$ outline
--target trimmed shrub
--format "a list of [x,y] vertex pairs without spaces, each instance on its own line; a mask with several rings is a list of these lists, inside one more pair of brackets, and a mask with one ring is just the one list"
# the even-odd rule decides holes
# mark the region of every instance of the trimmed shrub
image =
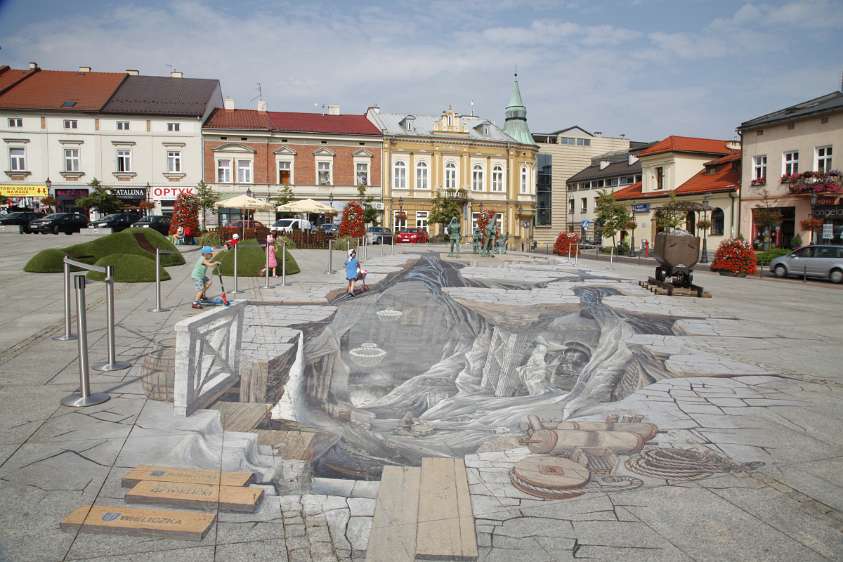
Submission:
[[794,235],[790,241],[790,247],[794,249],[800,248],[803,244],[801,236],[798,233]]
[[[98,259],[95,265],[103,267],[113,266],[115,275],[114,279],[117,282],[129,283],[150,282],[155,282],[155,263],[153,259],[139,255],[129,254],[114,254]],[[91,271],[86,274],[88,279],[94,281],[101,281],[105,279],[105,274]],[[161,271],[161,277],[162,281],[170,280],[170,276],[162,266]]]
[[761,266],[767,266],[774,258],[790,254],[792,250],[784,248],[772,248],[769,250],[756,253],[757,264]]
[[205,246],[218,247],[222,245],[222,241],[218,232],[205,232],[198,240],[198,246]]
[[[266,260],[264,248],[259,245],[255,239],[241,241],[238,245],[238,276],[245,277],[260,277],[260,271],[265,265]],[[223,250],[214,258],[221,263],[219,267],[222,274],[226,276],[233,276],[234,250]],[[300,272],[300,268],[290,252],[286,253],[286,275],[292,275]],[[276,253],[279,264],[278,270],[280,274],[281,245],[276,244]]]
[[295,249],[297,248],[296,242],[287,236],[283,236],[276,238],[276,245],[279,249],[281,246],[281,241],[284,240],[286,241],[286,245],[288,250]]
[[723,271],[732,273],[749,275],[755,273],[757,269],[756,262],[756,255],[754,250],[749,242],[742,240],[734,239],[722,241],[716,252],[714,260],[710,268],[713,271]]
[[39,273],[59,273],[63,272],[63,260],[66,254],[63,249],[49,248],[41,251],[37,253],[28,261],[24,267],[24,272]]
[[343,236],[336,239],[332,247],[337,250],[347,251],[348,250],[356,247],[359,240],[347,236]]
[[[65,252],[70,256],[82,258],[82,261],[90,261],[92,256],[94,262],[102,257],[118,254],[131,254],[154,259],[154,248],[159,248],[164,252],[170,253],[161,255],[161,262],[163,266],[181,265],[185,263],[184,257],[168,239],[154,229],[130,228],[121,232],[102,237],[85,243],[72,246],[65,248]],[[147,248],[141,247],[134,234],[141,234],[147,243]]]

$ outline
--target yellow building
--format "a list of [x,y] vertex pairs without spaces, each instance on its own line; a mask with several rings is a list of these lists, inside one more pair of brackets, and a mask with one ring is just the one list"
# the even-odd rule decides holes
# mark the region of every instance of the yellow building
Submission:
[[536,207],[536,155],[538,150],[527,127],[526,112],[516,78],[511,97],[506,109],[506,122],[503,129],[486,119],[473,115],[462,115],[450,108],[435,116],[381,112],[378,108],[369,108],[368,117],[384,134],[383,162],[384,210],[384,225],[391,228],[424,227],[432,236],[442,234],[442,226],[429,223],[434,198],[438,196],[456,198],[462,208],[461,224],[464,241],[469,239],[481,209],[491,209],[496,212],[501,234],[509,236],[509,248],[518,249],[529,244]]

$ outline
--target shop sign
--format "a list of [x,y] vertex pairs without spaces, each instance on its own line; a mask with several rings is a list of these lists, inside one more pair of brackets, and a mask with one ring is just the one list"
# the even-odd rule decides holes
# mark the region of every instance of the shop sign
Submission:
[[150,198],[153,200],[174,200],[182,193],[196,195],[196,188],[191,186],[187,187],[154,187],[150,188]]
[[834,224],[830,223],[823,224],[822,237],[823,239],[827,239],[829,240],[834,238],[833,228]]
[[146,198],[146,188],[111,188],[109,191],[116,197],[121,200],[138,201]]
[[88,189],[72,189],[54,188],[54,193],[56,198],[63,199],[70,199],[74,200],[88,195]]
[[813,212],[813,216],[819,218],[843,218],[843,205],[828,205],[826,206],[815,206]]
[[2,184],[0,187],[0,195],[8,197],[46,197],[48,194],[47,186],[43,184],[39,185],[26,185]]
[[633,204],[632,207],[633,213],[648,213],[650,210],[650,204]]

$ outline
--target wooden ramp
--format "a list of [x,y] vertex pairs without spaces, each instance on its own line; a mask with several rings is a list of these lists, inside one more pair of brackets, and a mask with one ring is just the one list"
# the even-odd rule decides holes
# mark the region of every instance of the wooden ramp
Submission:
[[76,509],[64,519],[60,525],[61,529],[78,529],[82,532],[102,533],[200,540],[204,537],[215,520],[215,514],[208,513],[119,506],[83,506]]
[[367,551],[367,560],[371,562],[411,562],[417,560],[476,560],[478,556],[477,544],[466,469],[462,459],[446,458],[423,458],[421,469],[409,467],[384,467],[375,510],[375,514]]
[[191,469],[172,467],[145,465],[140,465],[129,470],[122,480],[122,486],[129,488],[134,486],[143,481],[172,482],[229,486],[245,486],[253,481],[255,475],[249,471],[231,472],[222,472],[212,469]]
[[125,497],[126,503],[152,503],[180,507],[245,512],[255,512],[258,504],[263,494],[263,489],[257,488],[187,483],[142,481],[126,493]]

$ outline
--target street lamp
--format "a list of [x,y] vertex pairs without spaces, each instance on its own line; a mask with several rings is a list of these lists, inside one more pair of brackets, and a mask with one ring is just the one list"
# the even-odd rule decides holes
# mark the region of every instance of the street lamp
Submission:
[[[710,210],[710,194],[706,193],[703,197],[703,201],[702,208],[704,215],[703,219],[704,225],[707,224],[708,211]],[[701,263],[708,263],[707,246],[707,236],[708,228],[703,228],[703,237],[702,256]]]
[[330,192],[329,195],[329,202],[331,207],[333,208],[333,204],[334,198],[333,192]]
[[[811,207],[810,212],[810,219],[813,221],[815,214],[815,209],[818,197],[816,192],[811,192],[810,203]],[[811,229],[811,242],[813,245],[815,237],[815,228],[812,222]]]
[[52,183],[49,177],[47,177],[45,183],[45,184],[47,191],[47,196],[51,195],[50,194],[50,190],[52,185]]

